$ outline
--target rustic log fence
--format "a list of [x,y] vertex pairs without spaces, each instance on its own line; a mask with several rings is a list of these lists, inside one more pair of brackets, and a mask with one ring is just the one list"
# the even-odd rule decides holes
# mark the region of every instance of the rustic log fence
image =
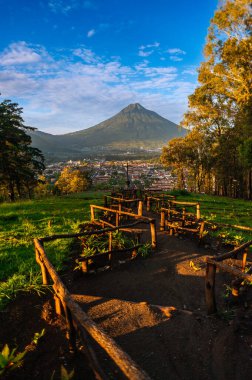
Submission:
[[[100,234],[105,232],[98,229],[97,231],[78,233],[80,234],[64,234],[51,236],[39,239],[34,239],[34,244],[37,263],[40,265],[42,276],[43,285],[49,285],[51,279],[54,292],[55,306],[56,313],[63,316],[65,319],[70,348],[74,351],[77,349],[77,336],[85,347],[85,352],[89,360],[91,366],[97,379],[102,380],[108,379],[107,375],[101,367],[94,350],[92,342],[93,341],[106,352],[113,363],[119,368],[121,372],[127,379],[140,380],[147,380],[151,378],[120,348],[114,340],[105,333],[103,329],[97,326],[80,307],[76,302],[64,284],[53,266],[49,260],[44,247],[44,242],[52,241],[61,238],[71,238],[94,234]],[[106,229],[106,232],[117,230],[118,226],[114,228]]]
[[[136,214],[118,210],[113,209],[101,206],[94,205],[90,205],[91,221],[92,222],[103,226],[107,225],[111,227],[119,227],[121,222],[121,219],[124,215],[124,217],[131,218],[134,220],[138,220],[140,225],[141,222],[142,223],[150,225],[151,244],[154,249],[157,247],[157,240],[156,221],[155,219]],[[108,222],[105,218],[103,219],[99,218],[98,220],[95,216],[96,211],[111,214],[115,216],[115,224]],[[125,231],[129,228],[125,227],[124,229]]]
[[[160,208],[160,231],[165,231],[167,227],[171,236],[172,234],[179,232],[184,232],[192,234],[198,237],[199,244],[200,244],[204,234],[205,221],[198,219],[194,219],[194,215],[186,212],[185,207],[180,211],[175,210],[170,208]],[[192,218],[193,215],[193,220]]]
[[[249,251],[249,247],[252,246],[252,240],[247,242],[229,252],[217,256],[211,257],[207,257],[206,260],[207,265],[206,267],[205,288],[205,292],[207,311],[208,314],[213,314],[217,312],[215,293],[215,283],[216,269],[229,273],[238,278],[232,282],[232,287],[233,285],[232,293],[234,296],[238,296],[239,288],[243,280],[247,280],[252,282],[252,268],[245,273],[245,269],[247,260],[247,256]],[[223,262],[228,259],[237,259],[238,254],[242,254],[241,265],[240,269],[227,264],[228,263]]]
[[146,195],[145,200],[146,204],[146,208],[147,212],[151,211],[153,205],[154,205],[156,210],[159,210],[161,206],[162,207],[168,204],[171,200],[175,200],[176,198],[177,197],[167,194],[159,194],[155,196],[151,195]]
[[118,197],[105,195],[104,198],[104,207],[107,207],[112,208],[112,206],[117,206],[119,211],[122,211],[131,212],[128,210],[133,208],[133,207],[137,209],[138,215],[143,215],[143,202],[141,199],[135,198],[129,199],[125,199],[121,197]]

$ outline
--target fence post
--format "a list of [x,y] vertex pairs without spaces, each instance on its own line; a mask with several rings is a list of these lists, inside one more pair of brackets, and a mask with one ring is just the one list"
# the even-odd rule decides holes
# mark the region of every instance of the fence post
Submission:
[[150,211],[150,205],[151,201],[150,203],[150,197],[147,197],[147,211]]
[[207,262],[206,272],[205,285],[205,295],[206,299],[207,313],[208,315],[216,313],[217,309],[216,310],[215,290],[215,279],[216,269],[216,265]]
[[112,232],[109,232],[109,246],[108,250],[111,251],[112,251]]
[[120,226],[119,225],[119,212],[116,212],[116,227]]
[[165,229],[165,211],[163,210],[162,209],[161,214],[160,227],[160,231],[164,231]]
[[[39,265],[40,265],[42,276],[42,281],[43,285],[47,285],[49,284],[48,275],[46,268],[43,262],[40,258],[38,249],[36,249],[36,260]],[[42,246],[44,245],[42,244],[44,243],[40,242]]]
[[68,335],[67,337],[69,340],[70,349],[74,351],[76,350],[76,332],[73,323],[71,312],[67,306],[65,302],[63,302],[63,305],[65,316],[67,327],[67,331]]
[[138,203],[138,215],[141,216],[143,215],[143,202],[140,200]]
[[104,207],[107,207],[108,204],[107,197],[108,196],[104,195]]
[[156,222],[154,218],[153,220],[151,220],[150,224],[151,236],[152,244],[152,248],[154,248],[154,250],[157,246],[157,241],[156,226]]
[[248,246],[244,251],[242,258],[242,272],[245,272],[246,263],[247,259],[247,255],[249,250]]
[[196,218],[199,219],[200,219],[200,205],[201,204],[197,203],[196,208]]
[[94,210],[94,206],[92,205],[90,205],[91,220],[92,223],[95,219]]

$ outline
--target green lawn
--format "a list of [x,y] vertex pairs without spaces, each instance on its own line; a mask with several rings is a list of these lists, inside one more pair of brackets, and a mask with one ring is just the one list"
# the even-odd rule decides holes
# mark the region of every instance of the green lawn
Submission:
[[[0,309],[9,298],[13,298],[19,290],[31,290],[32,288],[39,289],[40,279],[40,271],[35,259],[33,244],[33,237],[41,237],[58,233],[67,233],[78,232],[78,225],[82,222],[90,219],[89,204],[101,204],[103,199],[103,194],[100,192],[88,192],[81,194],[75,194],[70,196],[52,197],[36,200],[0,204]],[[68,248],[72,241],[66,240],[57,240],[47,245],[47,251],[55,252],[49,256],[57,269],[62,268],[62,263],[68,252]]]
[[[200,202],[201,217],[205,220],[217,225],[220,224],[236,225],[250,227],[252,228],[252,202],[240,199],[233,199],[225,197],[215,196],[211,196],[203,194],[190,194],[186,195],[180,195],[176,198],[180,201]],[[233,243],[238,244],[244,241],[252,240],[252,232],[245,232],[238,229],[223,227],[218,227],[218,231],[210,233],[216,237],[222,237],[228,243]]]
[[[14,297],[20,290],[40,289],[40,269],[36,263],[33,245],[33,238],[46,236],[58,233],[65,233],[78,232],[78,224],[90,219],[89,204],[103,204],[103,192],[88,192],[70,196],[52,197],[36,200],[0,204],[0,309],[10,299]],[[176,199],[187,201],[198,201],[201,205],[201,214],[203,218],[211,222],[243,225],[252,227],[252,202],[227,198],[193,194],[179,195]],[[63,260],[68,254],[71,242],[67,239],[60,239],[45,246],[56,269],[61,269],[63,265]],[[211,233],[217,237],[221,236],[228,242],[234,241],[238,244],[243,241],[252,240],[252,233],[239,231],[227,228],[223,228]]]

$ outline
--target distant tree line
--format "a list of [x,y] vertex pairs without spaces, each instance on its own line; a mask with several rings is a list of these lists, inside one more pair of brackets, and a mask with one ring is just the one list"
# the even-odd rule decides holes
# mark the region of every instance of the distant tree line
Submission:
[[185,184],[185,175],[190,189],[194,191],[210,193],[227,196],[242,197],[252,200],[252,61],[251,57],[252,45],[252,33],[251,0],[225,0],[216,12],[211,22],[204,51],[205,55],[205,60],[198,69],[198,79],[199,85],[189,97],[189,110],[184,116],[182,124],[190,130],[186,137],[171,140],[163,150],[161,160],[166,166],[172,166],[178,176],[178,187],[183,188]]

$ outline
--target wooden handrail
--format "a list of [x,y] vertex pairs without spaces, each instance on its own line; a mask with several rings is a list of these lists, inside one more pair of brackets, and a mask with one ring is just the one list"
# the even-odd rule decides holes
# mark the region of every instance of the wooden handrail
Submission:
[[251,282],[252,280],[252,276],[251,274],[242,272],[240,269],[236,268],[221,262],[217,262],[214,259],[207,257],[206,260],[207,263],[214,265],[218,268],[220,268],[222,271],[227,272],[235,276]]
[[82,232],[80,233],[64,234],[60,234],[39,238],[39,240],[43,242],[47,242],[63,238],[76,238],[84,236],[96,235],[103,234],[109,232],[114,231],[125,228],[129,228],[142,223],[146,223],[149,224],[149,222],[145,220],[137,220],[137,221],[130,224],[118,226],[111,226],[110,228],[106,228],[98,230]]
[[213,260],[217,262],[219,262],[229,258],[231,258],[239,253],[243,251],[248,247],[252,245],[252,240],[251,240],[247,242],[238,247],[233,250],[223,254],[216,256],[214,256]]
[[141,219],[143,222],[146,221],[150,224],[150,230],[152,243],[152,247],[154,250],[157,246],[157,238],[156,225],[156,221],[155,219],[140,215],[122,211],[118,210],[111,209],[106,207],[94,205],[90,205],[91,217],[91,222],[96,220],[95,219],[95,214],[94,210],[96,209],[110,212],[116,214],[116,225],[118,228],[119,224],[119,216],[124,215],[132,217],[135,219]]
[[91,319],[87,315],[74,300],[57,273],[54,267],[49,260],[47,256],[41,241],[38,239],[34,239],[34,243],[36,252],[36,258],[47,270],[54,283],[53,287],[56,293],[57,297],[59,297],[63,304],[65,304],[70,311],[72,317],[78,324],[82,328],[103,348],[128,379],[133,380],[150,380],[149,376],[131,359],[129,355],[124,352],[114,340],[105,333],[103,329],[97,326],[95,322]]
[[115,251],[117,252],[113,251],[114,250],[98,253],[97,253],[87,257],[82,257],[78,258],[78,261],[81,262],[87,261],[87,260],[102,256],[107,255],[114,253],[123,253],[127,252],[132,251],[139,248],[143,246],[143,244],[139,244],[128,248],[118,249]]
[[[218,268],[225,272],[230,273],[239,278],[234,281],[233,287],[232,294],[237,296],[239,287],[242,282],[241,278],[242,279],[252,281],[251,269],[247,274],[245,271],[247,257],[249,246],[252,246],[252,240],[245,243],[231,251],[223,254],[219,256],[210,257],[206,257],[206,261],[207,265],[206,269],[205,286],[205,293],[207,309],[207,314],[214,314],[217,310],[216,306],[215,293],[215,280],[216,268]],[[238,253],[243,253],[241,269],[236,268],[226,264],[223,261],[230,258],[236,257]]]
[[140,215],[123,211],[111,209],[110,208],[96,205],[90,205],[91,210],[93,209],[97,209],[105,211],[109,211],[109,212],[121,215],[130,216],[136,219],[138,218],[140,219],[147,220],[151,222],[151,221],[155,220],[155,219]]

